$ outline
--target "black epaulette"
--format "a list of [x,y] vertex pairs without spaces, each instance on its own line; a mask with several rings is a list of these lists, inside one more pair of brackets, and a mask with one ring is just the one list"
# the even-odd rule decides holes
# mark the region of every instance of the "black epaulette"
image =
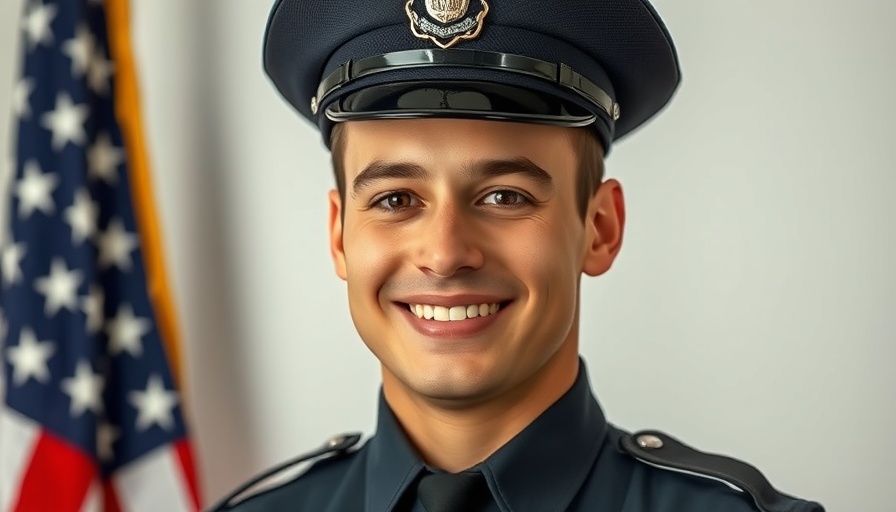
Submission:
[[310,461],[328,455],[335,457],[345,454],[360,441],[362,435],[358,433],[352,433],[335,436],[319,448],[313,451],[306,453],[273,467],[254,477],[237,488],[207,512],[223,512],[231,509],[236,499],[251,489],[262,484],[276,476],[300,463]]
[[621,446],[629,455],[646,464],[662,469],[691,475],[720,482],[740,492],[749,494],[761,512],[790,512],[796,510],[808,512],[825,512],[820,504],[798,500],[775,489],[762,473],[755,467],[739,460],[719,455],[702,452],[691,447],[664,433],[656,431],[642,431],[637,433],[623,436],[621,440]]

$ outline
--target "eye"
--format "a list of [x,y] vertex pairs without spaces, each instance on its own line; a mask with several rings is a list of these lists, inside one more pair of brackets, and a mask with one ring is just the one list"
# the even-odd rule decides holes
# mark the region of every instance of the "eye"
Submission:
[[519,192],[511,190],[499,190],[490,193],[483,198],[482,203],[484,204],[505,207],[510,207],[521,206],[533,202],[527,196]]
[[391,192],[374,199],[373,207],[374,206],[386,211],[399,211],[416,205],[417,201],[412,195],[406,192]]

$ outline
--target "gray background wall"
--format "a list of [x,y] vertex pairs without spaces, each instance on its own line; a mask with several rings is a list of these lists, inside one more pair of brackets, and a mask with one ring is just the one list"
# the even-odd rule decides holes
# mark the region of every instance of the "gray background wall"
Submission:
[[[757,465],[779,488],[823,501],[832,510],[893,512],[896,363],[896,230],[891,223],[896,216],[896,93],[896,4],[888,1],[655,0],[677,41],[686,80],[673,105],[651,125],[614,148],[607,169],[626,186],[630,218],[623,255],[609,275],[584,283],[583,348],[595,388],[611,420],[630,430],[657,426],[702,449],[737,455]],[[270,1],[136,0],[132,4],[146,118],[167,249],[188,356],[189,398],[206,497],[212,500],[262,468],[315,446],[332,434],[348,430],[372,432],[379,367],[357,337],[349,320],[343,285],[333,274],[326,244],[326,191],[332,186],[328,160],[315,132],[285,107],[260,70],[261,39]],[[19,52],[18,18],[23,0],[4,0],[0,5],[0,143],[3,183],[8,177],[9,98]]]

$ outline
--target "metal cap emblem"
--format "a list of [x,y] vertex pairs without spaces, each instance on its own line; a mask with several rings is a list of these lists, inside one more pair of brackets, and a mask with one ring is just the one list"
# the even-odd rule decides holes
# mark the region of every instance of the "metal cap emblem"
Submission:
[[433,41],[436,45],[442,48],[448,48],[463,40],[474,39],[479,36],[483,26],[483,21],[489,10],[489,6],[485,0],[408,0],[406,8],[411,24],[411,30],[416,37]]

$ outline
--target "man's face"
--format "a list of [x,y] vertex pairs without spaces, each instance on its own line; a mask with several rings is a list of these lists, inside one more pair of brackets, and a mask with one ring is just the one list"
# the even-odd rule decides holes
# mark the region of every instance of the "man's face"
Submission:
[[[350,122],[346,125],[344,162],[346,189],[344,205],[335,191],[331,193],[331,245],[338,275],[347,281],[350,310],[360,336],[383,365],[384,385],[414,396],[459,403],[479,402],[510,392],[553,365],[575,374],[577,361],[578,285],[582,271],[595,274],[606,270],[616,248],[598,250],[602,230],[597,209],[621,212],[621,193],[616,183],[604,199],[595,198],[584,223],[577,210],[576,185],[578,162],[571,129],[539,125],[467,120],[430,119]],[[596,251],[605,258],[595,263]]]

